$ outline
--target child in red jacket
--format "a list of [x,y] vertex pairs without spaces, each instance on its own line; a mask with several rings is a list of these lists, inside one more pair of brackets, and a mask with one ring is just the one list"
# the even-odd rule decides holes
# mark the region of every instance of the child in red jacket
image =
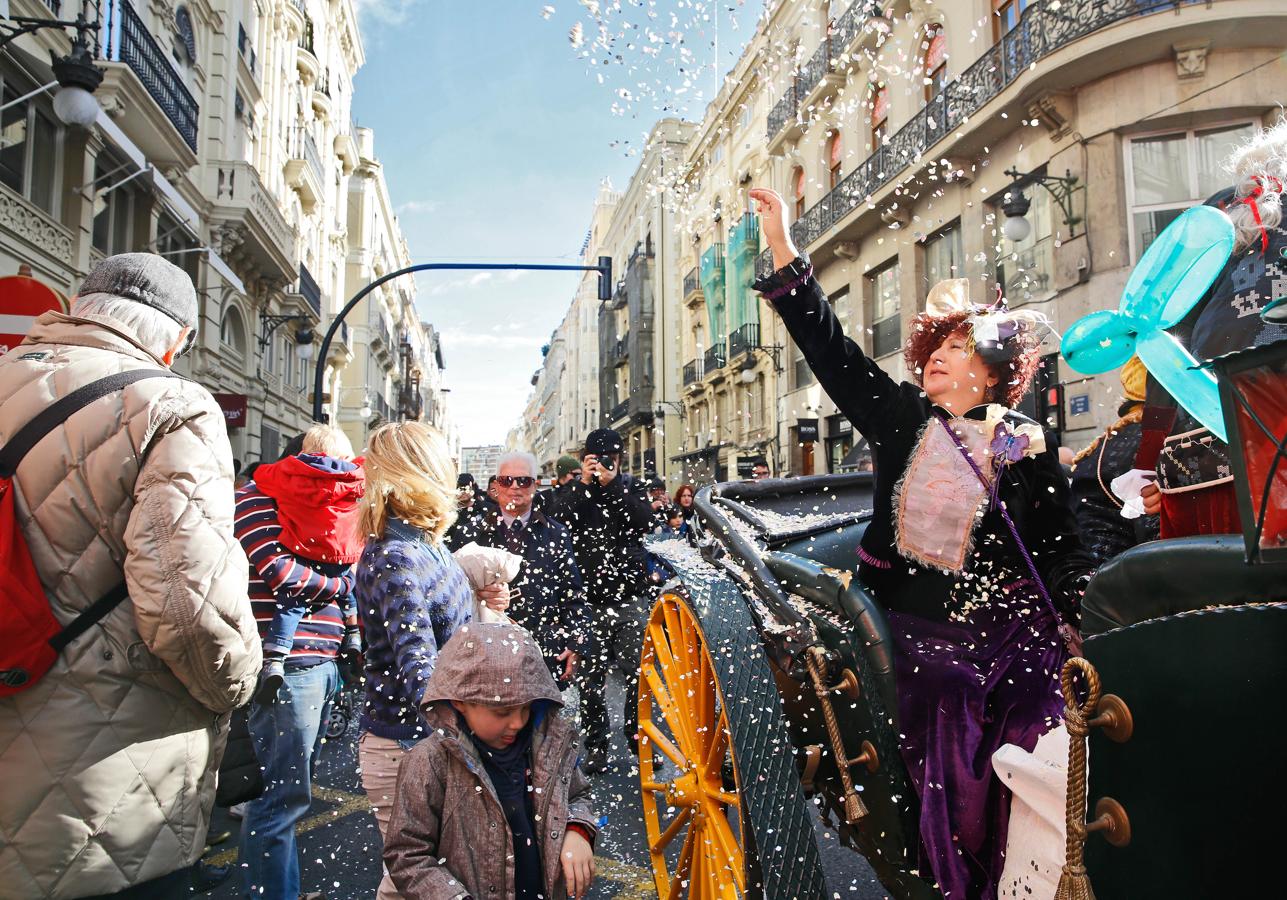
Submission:
[[[359,502],[364,493],[365,477],[362,467],[354,461],[351,445],[341,430],[320,424],[306,432],[301,453],[258,468],[255,473],[254,485],[275,502],[281,531],[277,541],[284,549],[298,558],[301,565],[349,580],[349,588],[338,603],[345,623],[350,623],[340,650],[341,656],[360,653],[360,638],[356,630],[357,609],[351,591],[352,567],[360,557],[365,542],[358,529]],[[318,599],[305,592],[284,595],[278,592],[276,609],[264,640],[264,667],[256,700],[270,703],[283,681],[285,662],[291,651],[297,628]]]

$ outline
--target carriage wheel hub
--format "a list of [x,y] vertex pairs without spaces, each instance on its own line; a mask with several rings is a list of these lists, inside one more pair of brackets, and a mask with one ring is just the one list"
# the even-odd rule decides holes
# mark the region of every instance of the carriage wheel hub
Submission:
[[667,799],[670,805],[694,807],[698,804],[701,794],[695,773],[687,772],[668,784],[667,789]]

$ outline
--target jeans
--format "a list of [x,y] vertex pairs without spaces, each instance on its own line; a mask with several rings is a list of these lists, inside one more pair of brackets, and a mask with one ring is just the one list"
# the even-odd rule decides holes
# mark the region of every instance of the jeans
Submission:
[[312,774],[338,679],[337,665],[329,661],[313,667],[287,668],[283,685],[274,703],[250,705],[249,725],[266,786],[264,794],[249,803],[242,823],[240,849],[244,895],[259,900],[298,900],[301,890],[295,826],[310,809]]
[[264,642],[265,650],[288,654],[293,644],[295,634],[301,621],[308,613],[308,607],[303,604],[288,607],[279,602],[271,620]]
[[621,673],[625,684],[625,703],[623,713],[623,731],[628,743],[634,747],[638,725],[638,682],[642,640],[651,605],[645,598],[636,598],[617,607],[594,609],[593,648],[587,659],[580,660],[577,678],[581,701],[581,722],[586,747],[607,749],[609,744],[609,716],[605,700],[605,683],[608,672],[614,668]]

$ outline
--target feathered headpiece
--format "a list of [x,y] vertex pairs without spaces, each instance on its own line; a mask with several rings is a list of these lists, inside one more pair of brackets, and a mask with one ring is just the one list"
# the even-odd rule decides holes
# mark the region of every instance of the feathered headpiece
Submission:
[[969,313],[966,323],[970,326],[970,349],[989,363],[1000,363],[1036,349],[1040,345],[1044,329],[1053,331],[1048,318],[1042,313],[1029,310],[1010,311],[1001,294],[993,305],[976,304],[971,301],[969,279],[959,278],[940,281],[931,288],[927,298],[925,312],[927,316],[938,318],[964,312]]

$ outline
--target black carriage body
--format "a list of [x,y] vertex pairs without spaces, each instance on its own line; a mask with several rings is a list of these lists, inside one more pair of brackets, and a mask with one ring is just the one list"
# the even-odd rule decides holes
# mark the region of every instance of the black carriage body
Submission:
[[[845,844],[865,856],[887,889],[897,898],[937,898],[940,894],[917,876],[917,799],[898,752],[892,653],[884,617],[856,577],[858,542],[871,516],[872,474],[853,474],[725,484],[700,490],[695,502],[700,522],[697,536],[703,567],[670,553],[669,562],[677,577],[669,587],[688,598],[700,618],[718,627],[729,620],[728,604],[742,604],[736,615],[754,629],[776,692],[777,712],[795,755],[790,768],[795,779],[809,771],[802,796],[817,794]],[[872,742],[880,761],[874,772],[858,765],[850,770],[868,813],[853,827],[847,824],[840,778],[819,703],[803,655],[819,643],[827,650],[827,677],[835,683],[852,671],[859,685],[857,695],[832,693],[831,703],[850,758],[857,756],[864,740]],[[773,742],[773,723],[766,716],[752,725],[751,743]],[[745,658],[732,661],[730,672],[740,671]],[[813,843],[811,826],[806,837]]]

